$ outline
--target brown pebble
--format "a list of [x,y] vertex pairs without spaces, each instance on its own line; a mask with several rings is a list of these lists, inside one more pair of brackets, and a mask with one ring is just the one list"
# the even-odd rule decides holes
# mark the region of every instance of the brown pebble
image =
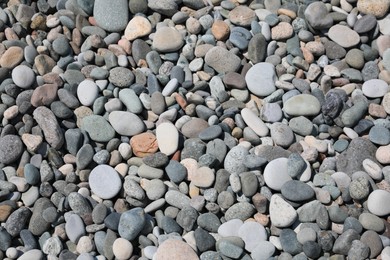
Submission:
[[12,213],[13,209],[10,205],[4,204],[5,205],[0,205],[0,222],[5,222],[8,218],[11,213]]
[[45,54],[41,54],[37,56],[36,56],[34,61],[34,65],[36,66],[38,72],[41,76],[46,74],[52,71],[52,69],[56,66],[56,62],[49,56]]
[[44,84],[44,85],[37,87],[33,92],[31,99],[31,104],[36,107],[50,105],[57,97],[57,92],[58,88],[56,84]]
[[9,48],[8,48],[3,54],[0,59],[0,66],[3,68],[12,69],[16,67],[17,65],[21,63],[24,57],[24,53],[22,48],[17,46],[13,46]]
[[224,40],[228,38],[230,33],[230,29],[228,25],[224,21],[218,20],[216,20],[213,24],[211,30],[212,33],[217,40]]
[[133,150],[134,155],[135,155],[142,158],[155,153],[158,151],[158,145],[156,136],[152,133],[148,132],[144,133],[142,133],[138,135],[133,136],[130,141],[130,144]]
[[370,103],[369,106],[369,114],[374,117],[382,118],[386,118],[387,116],[387,114],[383,106],[374,103]]

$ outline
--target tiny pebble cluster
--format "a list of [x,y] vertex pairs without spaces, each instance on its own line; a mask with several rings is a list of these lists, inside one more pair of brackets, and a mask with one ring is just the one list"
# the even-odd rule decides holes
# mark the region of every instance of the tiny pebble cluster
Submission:
[[113,260],[169,260],[173,259],[202,260],[236,259],[253,260],[277,259],[281,260],[328,259],[335,260],[390,259],[390,0],[37,0],[10,0],[0,3],[0,259],[41,260]]

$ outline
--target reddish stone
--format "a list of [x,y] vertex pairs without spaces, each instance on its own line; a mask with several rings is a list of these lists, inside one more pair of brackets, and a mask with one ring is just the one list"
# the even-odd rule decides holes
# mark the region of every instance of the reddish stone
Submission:
[[155,153],[158,151],[158,145],[156,136],[152,133],[148,132],[146,133],[142,133],[138,135],[133,136],[130,141],[130,144],[133,150],[133,154],[137,156],[142,158]]

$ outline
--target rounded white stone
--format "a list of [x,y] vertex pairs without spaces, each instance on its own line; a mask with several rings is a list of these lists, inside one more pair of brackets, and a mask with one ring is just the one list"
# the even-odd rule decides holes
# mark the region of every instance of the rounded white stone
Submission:
[[387,191],[378,189],[378,190],[373,191],[369,196],[367,201],[367,205],[370,212],[378,216],[384,216],[390,214],[390,203],[389,205],[390,197],[390,193]]
[[166,122],[158,125],[156,129],[156,136],[158,144],[158,146],[161,152],[169,156],[173,154],[178,149],[179,141],[179,134],[177,128],[172,123]]
[[265,182],[269,188],[274,189],[272,190],[280,191],[283,184],[292,179],[289,175],[288,172],[288,159],[286,158],[277,158],[268,163],[264,170],[264,178]]
[[112,249],[115,256],[118,260],[125,260],[130,258],[132,254],[133,250],[133,246],[130,241],[127,240],[123,238],[117,238],[114,242],[112,246]]
[[270,203],[270,209],[269,207],[270,215],[270,219],[272,223],[275,227],[282,228],[291,226],[294,223],[298,216],[294,208],[288,203],[278,195],[272,195]]
[[91,106],[94,102],[97,97],[98,97],[99,89],[96,84],[96,83],[90,80],[85,80],[81,82],[77,88],[77,96],[80,101],[81,104],[85,106]]
[[386,82],[386,81],[379,79],[372,79],[363,83],[362,88],[363,94],[368,97],[370,98],[374,98],[383,97],[388,91],[389,93],[389,86]]
[[115,169],[108,165],[97,165],[91,172],[89,176],[89,184],[91,189],[94,194],[103,199],[110,199],[116,196],[120,190],[122,185],[119,175],[115,170]]
[[16,85],[21,88],[25,89],[31,87],[35,80],[35,74],[33,70],[29,67],[25,65],[19,65],[13,69],[12,72],[12,79],[15,84]]

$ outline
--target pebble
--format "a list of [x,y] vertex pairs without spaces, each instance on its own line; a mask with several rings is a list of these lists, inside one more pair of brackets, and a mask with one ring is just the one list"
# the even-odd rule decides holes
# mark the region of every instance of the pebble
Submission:
[[133,252],[133,245],[127,240],[123,238],[117,238],[114,242],[112,246],[113,253],[118,260],[124,260],[130,258]]
[[206,64],[211,67],[216,71],[219,73],[224,73],[235,72],[239,69],[240,65],[240,61],[239,57],[232,52],[228,51],[222,47],[216,46],[212,48],[206,53],[206,54],[204,59]]
[[126,27],[128,19],[128,3],[124,0],[119,1],[114,5],[109,3],[102,0],[97,0],[99,1],[95,1],[93,11],[94,18],[96,22],[101,28],[110,32],[116,32],[124,30]]
[[369,211],[375,215],[379,216],[383,216],[389,214],[390,210],[390,208],[385,206],[387,205],[386,204],[382,204],[389,198],[390,194],[390,193],[384,190],[374,190],[369,196],[367,200],[367,204]]
[[140,38],[144,36],[149,34],[152,30],[152,26],[148,19],[144,17],[140,16],[136,16],[130,20],[126,27],[124,34],[124,36],[127,40],[132,41],[138,38]]
[[82,127],[89,135],[91,139],[97,142],[107,142],[111,140],[115,135],[115,131],[113,127],[106,121],[106,119],[101,116],[97,115],[88,115],[82,119]]
[[[269,63],[264,62],[260,62],[251,67],[246,74],[245,79],[247,85],[249,90],[254,94],[258,96],[268,96],[276,90],[275,84],[276,78],[275,69],[273,65]],[[263,82],[260,86],[258,82]]]
[[258,245],[260,241],[266,241],[267,239],[267,234],[265,228],[260,224],[256,222],[246,222],[240,226],[238,230],[238,236],[244,241],[245,245],[245,249],[249,252],[253,252]]
[[103,199],[111,199],[117,195],[122,185],[122,183],[117,172],[111,166],[102,164],[104,165],[99,165],[94,168],[91,172],[89,176],[89,182],[92,192],[98,196]]
[[371,79],[363,83],[362,90],[364,95],[370,98],[372,98],[383,97],[389,90],[389,86],[384,80],[378,79]]
[[266,125],[253,111],[248,108],[245,108],[241,110],[241,115],[245,123],[260,137],[267,136],[269,132],[269,128]]
[[179,134],[176,127],[173,124],[169,123],[162,123],[156,127],[156,136],[158,144],[159,149],[160,151],[168,156],[172,155],[177,150],[179,143]]
[[171,27],[162,27],[157,30],[153,38],[153,46],[152,44],[153,49],[154,49],[159,52],[172,52],[177,50],[181,48],[183,44],[183,39],[180,33],[175,29]]
[[158,248],[154,256],[155,260],[176,259],[181,259],[185,258],[191,260],[195,260],[199,259],[199,258],[195,252],[189,245],[182,241],[175,239],[168,239],[163,242]]
[[321,108],[320,103],[317,98],[312,95],[306,94],[299,94],[301,95],[296,95],[290,98],[285,102],[283,107],[283,111],[292,116],[313,116],[317,115],[320,111]]
[[284,184],[292,179],[288,173],[288,159],[286,158],[278,158],[269,162],[266,167],[265,166],[263,177],[264,175],[264,180],[268,187],[275,190],[280,191],[282,187]]
[[21,140],[18,136],[14,135],[7,135],[5,136],[0,138],[0,162],[5,164],[9,164],[14,162],[19,159],[23,152],[23,144]]
[[93,104],[99,93],[99,90],[97,86],[94,81],[89,80],[85,80],[81,82],[77,88],[77,96],[81,104],[85,106],[90,106]]
[[[120,111],[114,111],[109,114],[108,120],[111,125],[115,131],[116,132],[121,135],[128,136],[134,136],[139,134],[143,132],[145,128],[144,122],[135,114],[130,112]],[[128,124],[127,122],[132,122],[132,124]]]
[[360,41],[360,38],[358,33],[346,26],[340,25],[336,25],[332,26],[329,30],[329,38],[339,45],[344,48],[350,48],[357,45]]
[[277,227],[282,228],[291,226],[294,222],[297,219],[298,215],[294,208],[284,200],[284,199],[277,195],[273,195],[271,198],[269,209],[270,213],[270,217],[271,221],[275,227]]

